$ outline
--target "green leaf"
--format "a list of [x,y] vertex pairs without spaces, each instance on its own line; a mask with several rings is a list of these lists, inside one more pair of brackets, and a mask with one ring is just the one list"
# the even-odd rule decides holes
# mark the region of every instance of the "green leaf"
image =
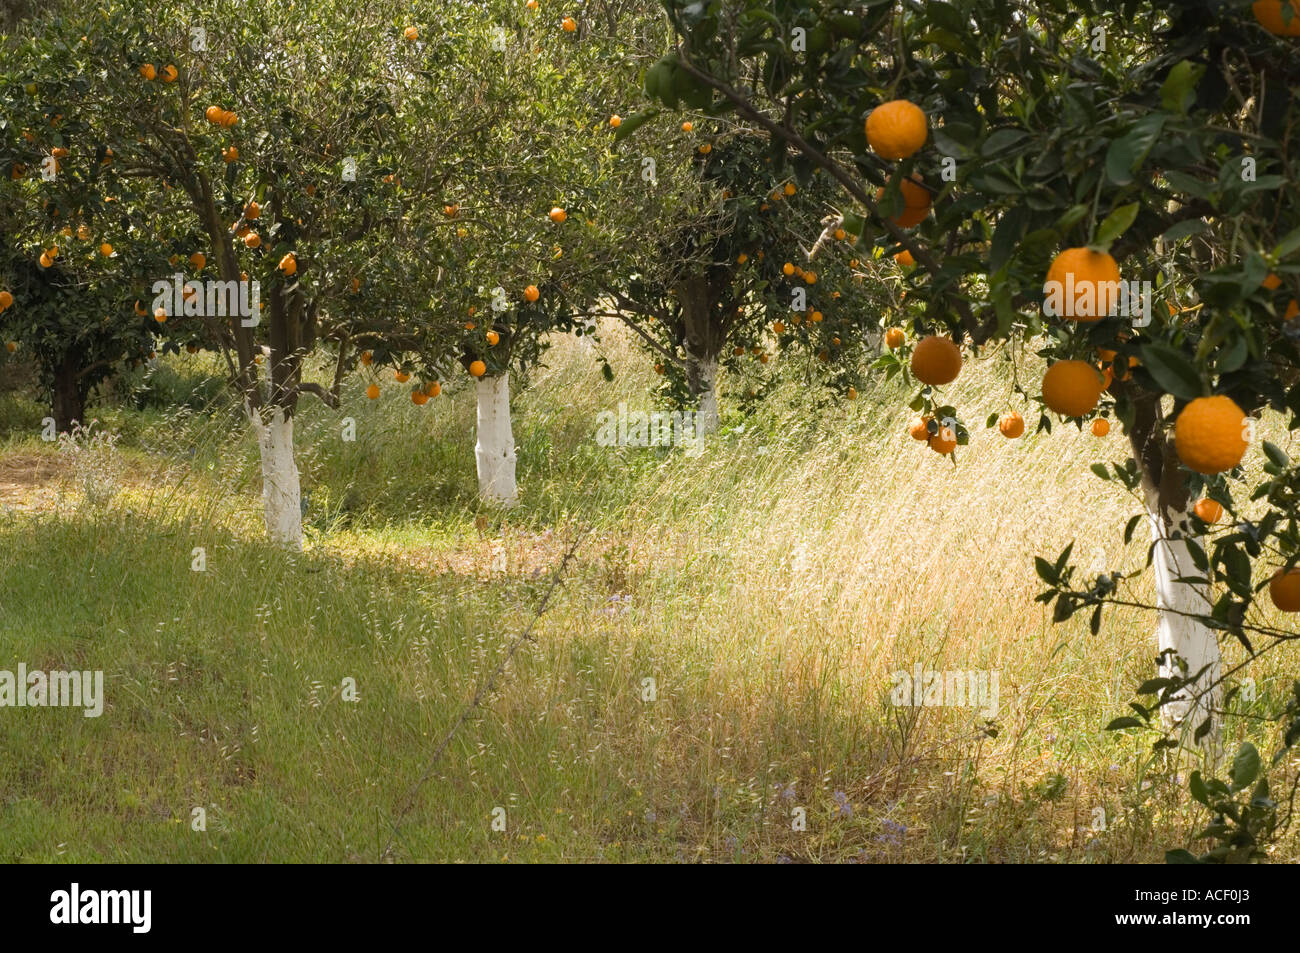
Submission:
[[1192,400],[1203,395],[1204,387],[1200,373],[1192,363],[1177,349],[1161,343],[1154,343],[1141,346],[1141,361],[1146,370],[1165,391],[1183,400]]
[[1254,782],[1260,770],[1260,756],[1254,745],[1249,742],[1244,742],[1240,747],[1234,759],[1231,770],[1233,785],[1236,790],[1244,789]]
[[1095,463],[1090,468],[1093,473],[1103,480],[1110,480],[1110,472],[1105,464]]
[[1205,66],[1184,59],[1172,67],[1161,87],[1161,102],[1164,110],[1185,115],[1195,98],[1195,89],[1205,71]]
[[1114,184],[1122,186],[1132,183],[1134,174],[1158,139],[1167,117],[1166,113],[1156,113],[1138,120],[1124,136],[1111,142],[1106,155],[1106,174]]
[[1165,857],[1167,864],[1199,864],[1202,862],[1188,851],[1180,848],[1167,851]]
[[614,133],[613,139],[617,142],[626,139],[648,120],[659,114],[660,110],[655,107],[623,118]]
[[1124,716],[1112,720],[1104,729],[1108,731],[1145,727],[1142,721],[1132,716]]
[[1144,518],[1143,514],[1137,514],[1129,520],[1125,527],[1124,536],[1124,541],[1126,545],[1130,543],[1133,535],[1137,527]]
[[1192,219],[1176,223],[1164,232],[1161,236],[1162,242],[1171,243],[1206,230],[1209,225],[1202,219]]
[[1093,244],[1108,249],[1112,243],[1126,232],[1136,219],[1140,206],[1140,202],[1133,202],[1119,207],[1110,213],[1099,226]]

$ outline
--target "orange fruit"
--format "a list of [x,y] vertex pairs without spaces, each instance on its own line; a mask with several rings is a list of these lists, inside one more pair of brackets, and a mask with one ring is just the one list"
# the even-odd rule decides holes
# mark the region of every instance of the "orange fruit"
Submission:
[[444,217],[455,218],[458,214],[459,208],[459,204],[445,204],[443,210]]
[[373,383],[368,386],[365,393],[369,399],[377,399],[380,395],[380,389],[378,385]]
[[922,339],[914,348],[911,359],[911,369],[914,376],[922,383],[933,386],[948,384],[957,378],[963,365],[960,349],[948,336],[931,335]]
[[612,128],[618,128],[621,124],[622,120],[620,116],[615,114],[610,117],[609,122],[609,126]]
[[246,206],[244,212],[244,217],[249,220],[255,220],[259,218],[261,209],[259,204],[255,200],[251,200]]
[[784,187],[784,192],[786,196],[792,196],[796,194],[797,188],[793,183],[787,183]]
[[250,231],[244,239],[245,245],[250,248],[256,248],[260,246],[261,242],[260,236],[258,233]]
[[693,123],[689,121],[684,121],[681,125],[682,131],[690,133],[693,129]]
[[1223,395],[1197,398],[1182,409],[1175,423],[1175,446],[1180,460],[1191,469],[1202,474],[1213,474],[1230,470],[1240,463],[1248,447],[1246,436],[1246,414],[1232,399]]
[[478,378],[483,377],[486,372],[486,366],[484,362],[480,360],[476,360],[470,363],[468,370],[471,376]]
[[77,228],[77,236],[81,241],[89,240],[91,236],[91,231],[88,225],[83,224]]
[[895,350],[904,344],[905,334],[900,328],[888,328],[885,333],[884,340],[887,347],[891,350]]
[[102,256],[107,257],[111,256],[114,251],[113,246],[106,242],[100,245],[99,250]]
[[919,440],[928,441],[930,437],[927,425],[929,418],[919,417],[913,420],[909,427],[908,432],[914,439]]
[[808,271],[801,273],[800,277],[802,277],[807,284],[815,284],[817,280],[817,276],[815,272],[811,271]]
[[15,353],[17,349],[18,345],[16,341],[8,341],[5,345],[6,351],[9,353]]
[[699,145],[698,150],[699,152],[706,155],[710,153],[712,148],[711,144],[707,143]]
[[998,425],[1000,433],[1007,439],[1016,439],[1023,435],[1025,428],[1025,422],[1020,413],[1014,411],[999,419]]
[[351,288],[353,293],[359,292],[360,287],[361,283],[359,278],[355,277],[351,279]]
[[1110,432],[1110,423],[1104,418],[1097,418],[1092,422],[1091,431],[1096,437],[1104,437]]
[[163,68],[162,78],[165,83],[170,83],[175,81],[178,76],[177,68],[173,65],[170,64]]
[[54,147],[51,151],[51,156],[58,158],[66,158],[69,154],[69,150],[65,147]]
[[224,111],[219,106],[211,105],[205,109],[204,116],[207,121],[214,124],[219,124],[221,120]]
[[814,310],[809,316],[809,320],[814,323],[819,323],[823,321],[824,317],[822,313],[818,310]]
[[490,330],[485,333],[485,338],[489,346],[494,346],[498,343],[500,338],[498,332]]
[[1284,314],[1284,320],[1290,320],[1294,319],[1298,316],[1300,316],[1300,302],[1293,298],[1289,303]]
[[1086,322],[1096,321],[1114,312],[1119,304],[1120,271],[1114,258],[1106,253],[1095,252],[1087,248],[1066,248],[1056,256],[1049,267],[1045,287],[1045,309],[1051,307],[1056,315]]
[[938,432],[928,438],[928,445],[934,451],[943,455],[951,454],[957,445],[956,435],[952,428],[941,426]]
[[574,32],[577,28],[575,20],[571,17],[565,17],[562,23],[562,29],[566,32]]
[[202,270],[206,264],[206,256],[199,252],[196,252],[189,257],[189,261],[193,268],[197,270]]
[[916,153],[925,143],[927,136],[927,120],[925,114],[919,107],[907,100],[892,100],[875,107],[868,116],[865,123],[865,131],[869,145],[881,158],[889,160],[905,159]]
[[155,309],[154,315],[155,321],[159,323],[165,323],[168,317],[166,311],[162,308]]
[[1104,379],[1099,371],[1091,363],[1075,360],[1063,360],[1050,366],[1042,379],[1042,396],[1045,404],[1053,411],[1066,417],[1079,417],[1089,413],[1096,407],[1103,389]]
[[785,329],[784,323],[778,320],[773,323],[772,328],[774,333],[779,334],[784,333]]
[[1289,21],[1284,19],[1283,0],[1257,0],[1252,5],[1252,11],[1257,22],[1270,33],[1279,36],[1300,36],[1300,5],[1291,6]]
[[1261,281],[1261,286],[1268,290],[1276,290],[1281,284],[1281,278],[1275,273],[1271,272]]
[[789,262],[783,263],[782,270],[783,274],[787,276],[792,276],[795,271],[795,266]]
[[289,252],[284,255],[279,262],[278,267],[287,277],[296,274],[297,269],[296,256],[294,252]]
[[665,372],[665,366],[661,363],[656,363],[653,367],[656,374],[663,375]]
[[139,73],[148,81],[153,81],[156,77],[156,69],[152,63],[145,63],[139,67]]
[[428,402],[429,397],[423,392],[417,389],[411,392],[411,401],[418,406],[421,406]]
[[527,302],[534,302],[538,300],[539,296],[539,292],[535,285],[528,285],[524,291],[524,296]]
[[411,375],[407,372],[403,370],[396,370],[394,373],[395,380],[400,383],[404,383],[409,380]]
[[742,252],[738,255],[737,259],[737,263],[741,265],[745,264],[748,260],[748,255]]
[[526,7],[531,10],[537,10],[539,6],[538,0],[527,0]]
[[550,220],[558,224],[564,222],[567,218],[567,213],[563,208],[557,207],[553,207],[548,214]]
[[[930,192],[923,186],[920,174],[913,174],[911,178],[900,183],[900,189],[905,206],[902,212],[890,221],[899,227],[908,229],[918,224],[928,216],[932,202]],[[877,190],[876,198],[878,202],[883,196],[886,190],[882,187]]]
[[1207,524],[1214,524],[1220,519],[1223,513],[1223,508],[1221,504],[1210,498],[1206,497],[1198,501],[1194,507],[1194,514]]
[[414,26],[409,26],[403,30],[403,37],[408,41],[416,41],[419,37],[418,29]]
[[1276,607],[1283,612],[1295,612],[1300,611],[1300,568],[1295,568],[1288,570],[1278,570],[1270,581],[1269,590],[1270,597]]
[[915,263],[914,258],[909,250],[905,249],[894,256],[894,260],[901,266],[906,267],[912,267]]
[[855,387],[849,386],[846,397],[850,400],[856,400],[858,393]]
[[425,390],[426,395],[430,397],[437,397],[441,392],[441,384],[437,381],[433,381],[428,384]]
[[14,299],[12,294],[9,291],[5,290],[0,292],[0,311],[4,311],[13,304]]
[[362,352],[360,359],[363,365],[370,366],[373,362],[373,355],[371,351],[367,350]]

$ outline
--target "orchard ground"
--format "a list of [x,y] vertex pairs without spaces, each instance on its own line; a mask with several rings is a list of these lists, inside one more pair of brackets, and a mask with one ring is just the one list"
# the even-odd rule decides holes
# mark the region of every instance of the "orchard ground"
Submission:
[[[508,514],[476,501],[473,386],[463,381],[420,408],[387,373],[379,400],[367,400],[368,373],[352,376],[339,413],[304,402],[296,435],[307,503],[308,548],[287,561],[264,540],[256,449],[238,414],[225,412],[203,355],[169,358],[125,396],[92,408],[104,427],[122,433],[116,452],[75,464],[39,438],[41,408],[12,395],[0,399],[0,622],[9,656],[36,668],[103,669],[107,696],[102,718],[68,708],[0,711],[0,861],[980,861],[1159,862],[1169,847],[1205,848],[1192,838],[1210,819],[1185,794],[1195,755],[1149,752],[1154,733],[1104,731],[1154,669],[1153,614],[1115,609],[1094,638],[1082,616],[1058,626],[1035,600],[1034,555],[1054,556],[1073,539],[1082,566],[1133,568],[1146,557],[1144,533],[1126,548],[1119,533],[1141,504],[1088,472],[1092,462],[1126,460],[1130,448],[1117,428],[1103,440],[1069,425],[1011,442],[975,423],[994,411],[1038,415],[1013,395],[997,355],[972,362],[949,392],[968,409],[974,437],[954,466],[907,435],[909,394],[896,381],[864,389],[854,402],[816,406],[794,371],[753,417],[736,414],[737,377],[724,381],[722,431],[695,453],[596,444],[597,415],[620,404],[651,411],[655,376],[630,340],[607,325],[604,344],[620,374],[608,385],[590,351],[563,337],[513,399],[522,501]],[[971,708],[894,706],[892,673],[924,669],[998,674],[996,724]],[[1253,665],[1253,702],[1238,694],[1224,741],[1229,752],[1247,738],[1269,753],[1298,656],[1291,649]],[[549,607],[476,714],[460,727],[426,783],[417,786],[439,741],[533,615],[572,541],[578,546]],[[99,471],[121,487],[110,503],[87,503],[79,489]],[[1270,852],[1276,861],[1300,860],[1300,835],[1290,830]],[[1296,453],[1279,421],[1267,417],[1259,434]],[[341,439],[344,417],[355,419],[355,441]],[[193,831],[194,808],[205,808],[206,831]],[[1242,652],[1224,641],[1229,666]]]

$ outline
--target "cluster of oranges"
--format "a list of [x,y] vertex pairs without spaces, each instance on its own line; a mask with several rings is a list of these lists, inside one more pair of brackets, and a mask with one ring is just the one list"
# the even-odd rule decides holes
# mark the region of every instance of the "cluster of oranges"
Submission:
[[226,110],[216,105],[211,105],[206,108],[204,115],[207,121],[222,128],[232,128],[238,121],[238,115],[232,111]]
[[[142,77],[147,81],[152,81],[160,76],[153,63],[144,63],[139,67],[139,71]],[[162,70],[161,77],[164,83],[173,83],[178,77],[178,70],[174,65],[168,64]]]

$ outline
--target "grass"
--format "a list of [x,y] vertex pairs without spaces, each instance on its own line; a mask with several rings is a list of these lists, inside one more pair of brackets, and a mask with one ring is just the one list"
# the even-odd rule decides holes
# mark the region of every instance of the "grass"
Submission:
[[[1120,539],[1135,503],[1088,472],[1089,463],[1127,456],[1119,430],[1103,441],[1069,427],[1008,443],[975,423],[1017,405],[998,360],[972,364],[952,394],[977,433],[955,467],[907,437],[904,390],[884,382],[845,406],[815,406],[792,379],[753,418],[733,419],[701,453],[595,446],[595,414],[620,402],[648,410],[653,376],[623,338],[605,342],[624,374],[608,385],[579,343],[561,341],[514,401],[522,501],[508,516],[475,501],[472,394],[462,386],[419,409],[388,379],[377,402],[352,380],[340,415],[305,402],[297,423],[310,538],[306,553],[286,558],[261,542],[255,453],[237,418],[201,404],[181,413],[118,404],[95,411],[123,435],[124,489],[105,507],[81,502],[72,471],[56,504],[0,515],[0,667],[104,669],[108,704],[101,719],[71,710],[3,709],[0,720],[0,861],[1158,861],[1205,825],[1186,793],[1190,754],[1150,756],[1151,734],[1102,731],[1153,668],[1152,615],[1130,610],[1111,612],[1095,638],[1081,619],[1054,626],[1038,603],[1032,560],[1075,541],[1086,566],[1140,565],[1146,546]],[[889,704],[893,671],[926,668],[998,672],[996,735],[971,708],[903,708]],[[573,540],[579,545],[547,612],[420,786],[437,744],[529,621]],[[1233,702],[1245,716],[1268,716],[1286,695],[1298,661],[1294,649],[1259,663],[1254,703]],[[0,461],[51,458],[21,406],[10,403]],[[164,365],[168,394],[200,392],[207,367],[189,356]],[[1225,728],[1230,748],[1247,737],[1270,754],[1278,740],[1269,721],[1238,717]],[[1294,832],[1274,848],[1276,860],[1300,859]],[[1274,767],[1275,786],[1297,775],[1296,760]],[[191,829],[196,807],[206,809],[206,832]],[[195,547],[204,548],[206,571],[191,570]],[[355,421],[355,441],[341,439],[344,417]]]

